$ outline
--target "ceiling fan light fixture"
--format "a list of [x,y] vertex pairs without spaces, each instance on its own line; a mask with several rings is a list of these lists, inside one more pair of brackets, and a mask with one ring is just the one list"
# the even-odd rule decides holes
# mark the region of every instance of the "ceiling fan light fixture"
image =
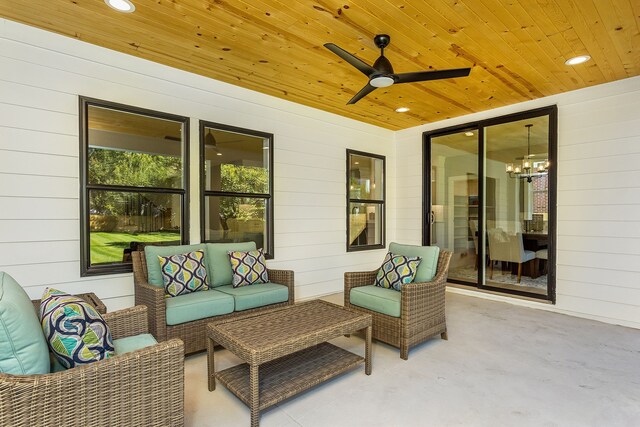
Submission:
[[387,76],[383,75],[379,75],[381,76],[376,76],[370,79],[369,84],[374,87],[378,88],[387,87],[393,85],[395,81],[392,77]]
[[576,65],[581,64],[590,60],[592,58],[588,55],[580,55],[582,56],[577,56],[569,59],[564,63],[567,65]]
[[408,112],[410,109],[407,107],[400,107],[394,110],[397,112],[400,113]]
[[107,5],[112,8],[120,12],[127,13],[131,13],[135,11],[135,5],[129,0],[104,0]]

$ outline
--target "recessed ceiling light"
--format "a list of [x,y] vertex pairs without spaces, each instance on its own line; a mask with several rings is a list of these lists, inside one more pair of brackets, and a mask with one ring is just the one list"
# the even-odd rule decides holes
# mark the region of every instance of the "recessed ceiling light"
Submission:
[[401,113],[409,111],[410,109],[406,107],[400,107],[395,110],[395,111],[399,113]]
[[580,64],[586,62],[592,58],[588,55],[581,55],[583,56],[578,56],[571,58],[566,61],[565,62],[566,65],[575,65]]
[[466,131],[468,132],[465,132],[465,135],[469,137],[474,135],[474,133],[470,131]]
[[129,0],[104,0],[107,5],[112,8],[120,12],[130,13],[135,11],[135,5]]

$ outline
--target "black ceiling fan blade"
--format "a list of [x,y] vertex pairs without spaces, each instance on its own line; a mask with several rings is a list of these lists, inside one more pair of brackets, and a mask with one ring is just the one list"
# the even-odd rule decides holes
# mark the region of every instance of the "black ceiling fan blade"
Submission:
[[462,77],[468,76],[470,72],[471,68],[461,68],[459,69],[455,69],[432,71],[412,72],[406,73],[392,74],[396,84],[397,83],[404,83],[426,81]]
[[327,43],[323,45],[331,51],[347,62],[360,71],[368,77],[376,71],[373,67],[338,46],[332,43]]
[[346,104],[354,104],[361,99],[376,89],[376,87],[372,86],[368,83]]

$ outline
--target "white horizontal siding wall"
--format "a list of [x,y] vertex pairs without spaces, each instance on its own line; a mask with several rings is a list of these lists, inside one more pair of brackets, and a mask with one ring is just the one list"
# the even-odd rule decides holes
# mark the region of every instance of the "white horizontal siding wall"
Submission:
[[[53,285],[70,292],[95,292],[111,310],[133,305],[133,280],[131,274],[80,278],[78,95],[86,96],[191,117],[191,159],[198,162],[197,118],[274,134],[275,222],[275,259],[269,262],[270,267],[293,269],[296,275],[296,298],[306,298],[340,291],[343,287],[342,272],[373,268],[382,261],[384,250],[346,254],[345,157],[347,148],[385,155],[387,159],[387,243],[395,237],[395,205],[392,191],[396,186],[393,132],[119,53],[9,21],[0,19],[0,268],[13,276],[24,286],[31,297],[39,297],[45,286]],[[193,185],[191,192],[190,232],[192,243],[199,240],[199,218],[198,185]],[[198,169],[191,169],[191,183],[198,183]]]
[[[397,176],[397,239],[419,244],[422,230],[420,217],[422,164],[422,132],[555,104],[558,106],[558,207],[557,248],[557,304],[553,306],[508,299],[512,302],[634,327],[640,328],[640,76],[611,83],[409,129],[396,133],[398,167]],[[497,298],[491,295],[475,293],[478,297]]]

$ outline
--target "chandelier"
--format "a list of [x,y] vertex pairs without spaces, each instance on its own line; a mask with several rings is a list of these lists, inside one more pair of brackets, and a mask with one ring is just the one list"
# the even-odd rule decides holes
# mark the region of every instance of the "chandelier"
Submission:
[[549,163],[548,159],[533,160],[534,155],[530,154],[530,135],[532,124],[528,124],[524,126],[527,128],[527,155],[522,158],[520,162],[506,164],[506,171],[510,177],[525,179],[529,182],[531,182],[533,176],[539,176],[548,174]]

